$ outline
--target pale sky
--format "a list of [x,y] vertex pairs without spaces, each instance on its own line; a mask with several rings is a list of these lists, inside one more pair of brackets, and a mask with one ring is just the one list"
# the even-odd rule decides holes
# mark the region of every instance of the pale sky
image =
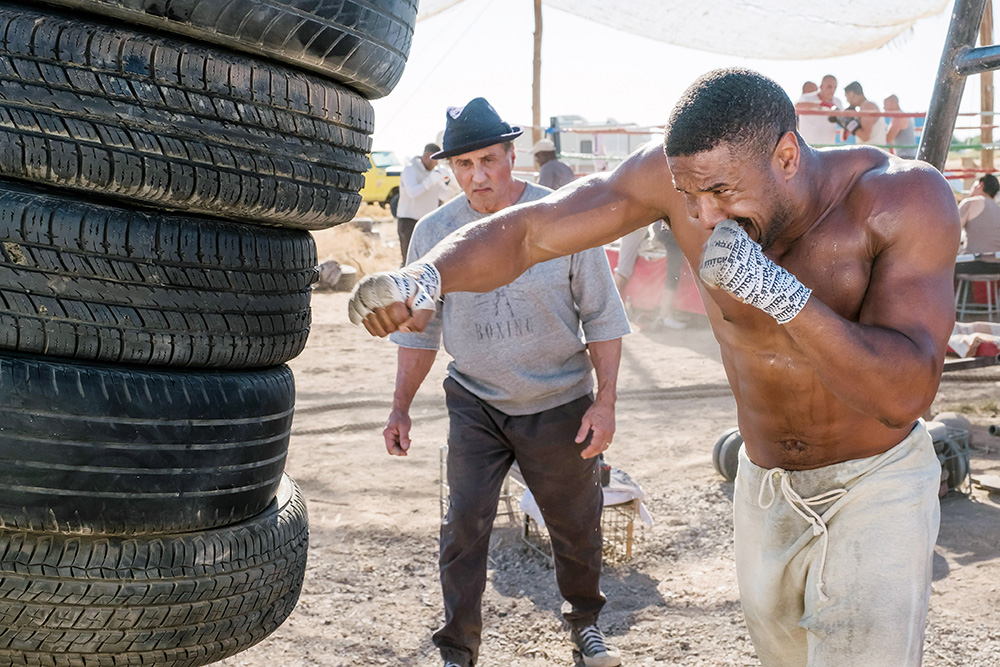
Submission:
[[[805,80],[816,81],[829,72],[838,78],[838,97],[844,99],[843,86],[856,79],[863,85],[867,98],[881,106],[885,96],[896,94],[904,111],[927,111],[950,18],[950,9],[915,24],[914,28],[878,50],[823,60],[787,61],[741,58],[680,47],[621,32],[546,6],[543,13],[542,90],[542,125],[553,115],[579,115],[594,123],[612,119],[644,125],[662,125],[679,95],[698,75],[715,68],[735,65],[753,68],[777,80],[795,101]],[[402,158],[415,155],[444,128],[445,110],[483,95],[510,124],[531,124],[533,7],[532,0],[468,0],[417,25],[406,69],[397,87],[388,97],[373,101],[375,112],[374,150],[395,150]],[[968,78],[961,111],[979,110],[979,76]],[[978,124],[977,118],[959,118],[958,125]]]

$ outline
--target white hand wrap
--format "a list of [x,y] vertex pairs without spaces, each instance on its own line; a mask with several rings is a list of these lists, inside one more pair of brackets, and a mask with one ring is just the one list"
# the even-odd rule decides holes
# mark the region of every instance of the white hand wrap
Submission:
[[348,304],[349,316],[352,323],[360,324],[364,318],[377,308],[384,308],[394,303],[403,303],[409,306],[411,310],[435,310],[437,301],[441,292],[441,277],[435,266],[429,263],[415,263],[404,267],[398,271],[376,273],[366,277],[355,287]]
[[793,275],[764,255],[760,245],[753,241],[737,223],[731,220],[724,220],[716,226],[705,247],[699,269],[701,279],[709,285],[719,287],[744,302],[764,311],[780,324],[784,324],[793,319],[804,307],[811,294],[811,290],[805,286]]

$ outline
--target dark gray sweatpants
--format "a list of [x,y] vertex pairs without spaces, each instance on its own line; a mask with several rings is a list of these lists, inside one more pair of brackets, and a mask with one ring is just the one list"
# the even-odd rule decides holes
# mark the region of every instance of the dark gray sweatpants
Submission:
[[574,442],[582,417],[593,401],[589,395],[535,415],[511,416],[494,409],[449,377],[444,384],[450,421],[447,473],[451,502],[440,532],[440,574],[446,614],[445,624],[432,638],[444,658],[465,666],[474,665],[478,657],[482,627],[481,603],[486,581],[489,540],[504,477],[515,460],[542,513],[551,539],[558,587],[570,609],[563,614],[570,626],[581,627],[595,623],[606,600],[600,589],[602,542],[600,523],[603,501],[597,458],[583,459],[579,456],[590,440],[580,444]]

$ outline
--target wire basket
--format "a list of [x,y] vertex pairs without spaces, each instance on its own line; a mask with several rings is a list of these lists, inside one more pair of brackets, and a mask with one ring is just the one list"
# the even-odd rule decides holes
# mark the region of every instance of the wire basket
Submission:
[[[552,566],[553,562],[551,546],[547,531],[542,529],[539,525],[520,509],[520,498],[526,487],[516,462],[504,480],[498,504],[497,520],[506,518],[511,524],[520,526],[521,539],[530,549],[543,557]],[[635,499],[625,503],[605,506],[602,513],[601,524],[603,539],[603,558],[606,563],[622,563],[631,557],[634,538],[634,521],[639,514],[640,500]],[[441,445],[440,450],[440,481],[439,496],[440,516],[442,521],[448,512],[450,491],[447,481],[447,445]]]
[[[603,545],[603,558],[605,563],[616,564],[624,562],[631,558],[634,539],[634,522],[639,513],[640,499],[635,499],[625,503],[605,506],[602,513],[601,522]],[[522,540],[530,549],[543,556],[552,566],[553,562],[551,544],[547,531],[541,527],[528,515],[522,513]]]

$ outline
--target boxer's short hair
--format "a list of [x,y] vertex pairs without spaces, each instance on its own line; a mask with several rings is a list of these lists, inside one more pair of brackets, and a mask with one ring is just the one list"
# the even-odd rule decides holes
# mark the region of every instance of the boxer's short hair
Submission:
[[741,153],[769,160],[780,137],[796,128],[794,107],[786,92],[773,80],[755,71],[743,68],[727,68],[709,72],[699,78],[687,89],[673,109],[665,131],[665,150],[668,157],[692,155],[711,150],[722,144],[728,144]]

